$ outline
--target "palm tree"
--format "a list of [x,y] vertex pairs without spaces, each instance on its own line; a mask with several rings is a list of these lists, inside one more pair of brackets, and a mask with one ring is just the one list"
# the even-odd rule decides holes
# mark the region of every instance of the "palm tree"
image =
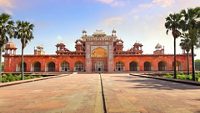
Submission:
[[192,62],[192,80],[195,81],[195,75],[194,60],[194,48],[195,46],[198,47],[199,39],[197,38],[200,38],[199,36],[200,30],[200,7],[195,7],[197,8],[190,8],[186,10],[182,10],[181,13],[183,16],[183,18],[181,22],[182,28],[183,31],[188,33],[188,37],[190,38],[191,42],[191,46]]
[[181,15],[177,13],[175,14],[169,14],[169,15],[166,19],[166,21],[165,26],[167,30],[166,33],[167,35],[170,29],[172,32],[172,33],[174,40],[174,79],[176,79],[176,40],[181,34],[179,30],[180,28],[180,23]]
[[182,35],[183,39],[181,39],[181,41],[180,45],[183,50],[186,51],[187,57],[187,75],[189,75],[189,52],[191,48],[191,43],[189,42],[191,42],[189,38],[187,33],[186,33]]
[[17,21],[16,24],[16,28],[15,37],[19,39],[20,39],[22,47],[21,50],[21,72],[22,78],[21,78],[23,81],[24,77],[24,49],[28,43],[30,41],[34,38],[33,35],[33,31],[34,25],[28,22],[24,21]]
[[3,14],[0,14],[0,75],[1,77],[2,67],[1,61],[2,59],[2,51],[4,46],[9,40],[11,38],[14,36],[14,23],[11,19],[10,15],[5,13],[1,13]]

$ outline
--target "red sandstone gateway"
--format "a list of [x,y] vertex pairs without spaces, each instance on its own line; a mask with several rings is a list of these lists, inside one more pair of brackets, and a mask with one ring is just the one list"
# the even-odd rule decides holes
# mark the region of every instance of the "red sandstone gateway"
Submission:
[[[173,54],[164,54],[164,48],[159,44],[156,45],[155,50],[152,54],[143,54],[142,47],[143,45],[139,43],[135,43],[132,48],[127,51],[123,51],[123,41],[116,36],[116,32],[117,31],[113,30],[111,35],[107,35],[103,32],[101,30],[97,30],[93,35],[89,36],[86,31],[83,31],[83,36],[74,43],[76,43],[75,47],[77,51],[71,51],[67,49],[63,43],[56,44],[57,50],[55,55],[45,55],[43,48],[38,46],[34,51],[34,55],[24,55],[24,66],[25,72],[61,72],[74,71],[97,72],[106,72],[127,71],[168,71],[173,70]],[[4,64],[4,72],[20,72],[21,68],[21,55],[16,55],[16,48],[14,43],[10,42],[6,45],[4,59],[5,59]],[[177,57],[177,70],[183,71],[187,70],[186,54],[178,54]],[[191,55],[189,59],[191,60]],[[190,64],[191,67],[191,61]]]

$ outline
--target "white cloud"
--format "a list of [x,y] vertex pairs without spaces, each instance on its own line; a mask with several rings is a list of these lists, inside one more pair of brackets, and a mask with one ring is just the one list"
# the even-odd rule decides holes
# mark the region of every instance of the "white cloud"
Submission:
[[113,17],[105,18],[107,19],[103,20],[103,24],[109,27],[115,27],[122,24],[124,20],[124,18],[120,16],[116,16],[118,17]]
[[[126,14],[110,17],[104,20],[103,19],[104,26],[103,28],[111,30],[113,27],[117,28],[116,30],[121,32],[117,32],[117,35],[124,40],[125,47],[124,49],[126,50],[130,48],[135,41],[137,41],[141,42],[144,46],[143,45],[144,54],[152,54],[155,49],[155,45],[158,43],[162,44],[165,48],[165,53],[168,54],[173,54],[173,39],[172,35],[166,35],[166,30],[164,26],[165,21],[165,17],[170,13],[175,12],[177,12],[184,8],[200,6],[200,1],[196,0],[191,0],[189,4],[187,0],[153,0],[149,3],[140,4],[133,9],[132,8],[132,13],[129,9],[130,12],[126,12]],[[177,53],[182,53],[182,51],[179,46],[180,39],[178,39],[177,42]],[[197,54],[197,56],[199,59],[200,55],[198,52],[199,50],[194,52],[198,53]],[[150,14],[144,13],[149,10],[150,10]],[[166,9],[157,12],[156,11],[160,9]]]
[[125,1],[123,0],[97,0],[97,1],[102,3],[105,4],[115,7],[120,6],[124,6],[125,5]]
[[168,8],[173,6],[175,2],[175,0],[153,0],[149,3],[146,3],[140,4],[135,8],[130,12],[135,14],[136,13],[142,12],[148,9],[155,7]]
[[162,7],[171,7],[175,2],[175,0],[153,0],[152,3],[153,4],[158,5]]
[[12,0],[0,0],[0,11],[5,12],[11,14],[12,14],[12,9],[14,8],[14,4]]
[[116,0],[97,0],[97,1],[107,4],[111,4]]
[[199,7],[200,5],[200,0],[189,0],[191,1],[185,0],[176,0],[174,5],[172,5],[174,6],[170,8],[169,11],[179,12],[182,8],[183,9],[195,7]]

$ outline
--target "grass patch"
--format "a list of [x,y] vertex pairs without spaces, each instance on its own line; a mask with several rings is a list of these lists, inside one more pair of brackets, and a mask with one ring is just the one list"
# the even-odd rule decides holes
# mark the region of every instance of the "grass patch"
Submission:
[[[187,75],[183,73],[178,73],[177,75],[177,79],[184,80],[192,80],[192,75],[191,74]],[[199,82],[200,82],[200,73],[199,72],[195,74],[195,80]],[[169,78],[173,78],[173,74],[170,74],[168,73],[166,74],[162,77]]]
[[[10,74],[3,74],[0,78],[0,82],[4,83],[7,82],[17,81],[21,80],[21,75],[19,74],[20,75],[14,74],[8,73]],[[36,76],[30,75],[25,75],[24,78],[25,80],[37,78],[41,78],[43,76],[37,75],[39,76],[34,75]]]

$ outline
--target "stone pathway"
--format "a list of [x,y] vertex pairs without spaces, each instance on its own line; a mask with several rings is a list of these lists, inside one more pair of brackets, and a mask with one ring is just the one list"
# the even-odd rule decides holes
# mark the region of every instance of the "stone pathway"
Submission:
[[152,79],[147,78],[143,78],[131,76],[127,74],[103,74],[102,76],[104,83],[104,89],[106,100],[107,111],[110,113],[200,113],[200,87],[171,82]]
[[[100,79],[99,74],[72,74],[72,75],[63,77],[27,83],[5,87],[0,88],[0,113],[104,113],[103,109],[101,89]],[[200,87],[159,80],[131,76],[127,74],[102,74],[106,107],[108,113],[200,113]]]
[[51,79],[34,82],[21,84],[7,87],[0,88],[0,113],[29,113],[33,112],[38,113],[74,113],[102,113],[103,108],[102,107],[101,100],[102,102],[101,94],[100,79],[98,74],[94,74],[86,75],[82,74],[76,75],[78,74],[74,74],[69,76]]

